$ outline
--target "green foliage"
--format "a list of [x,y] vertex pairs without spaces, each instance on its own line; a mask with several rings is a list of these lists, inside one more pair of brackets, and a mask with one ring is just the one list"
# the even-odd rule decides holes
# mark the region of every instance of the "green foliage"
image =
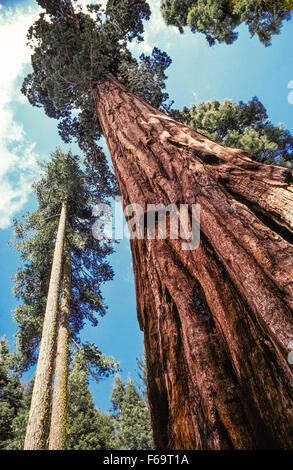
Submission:
[[[113,414],[102,412],[95,407],[89,385],[89,373],[93,375],[97,380],[111,375],[119,371],[119,364],[115,362],[113,358],[104,356],[93,344],[87,343],[79,348],[72,354],[68,384],[67,450],[112,450],[116,449],[131,450],[145,450],[153,448],[152,433],[148,419],[148,411],[144,400],[131,380],[126,384],[116,375],[111,398],[112,410]],[[23,449],[24,440],[33,387],[33,380],[28,386],[24,383],[20,384],[17,375],[9,373],[11,361],[6,341],[2,339],[0,344],[3,352],[1,357],[0,368],[1,391],[0,396],[0,422],[1,426],[0,441],[0,449],[15,450]]]
[[143,39],[143,34],[144,30],[142,21],[150,18],[151,10],[146,0],[108,0],[106,8],[106,12],[109,22],[116,25],[119,32],[131,42],[134,38],[141,42]]
[[97,314],[103,316],[106,312],[101,293],[102,283],[113,278],[113,272],[105,258],[114,250],[111,241],[98,241],[92,235],[92,227],[97,219],[92,214],[93,206],[106,201],[103,183],[95,184],[98,179],[98,171],[87,164],[82,168],[79,164],[79,158],[70,153],[64,154],[57,149],[50,160],[43,168],[43,176],[34,186],[39,208],[34,213],[25,215],[22,221],[15,221],[15,236],[14,247],[20,251],[24,264],[18,271],[14,279],[15,283],[14,291],[16,296],[21,302],[15,310],[14,317],[19,325],[17,333],[18,356],[16,360],[19,370],[23,371],[36,362],[46,302],[55,241],[62,201],[67,199],[66,249],[70,252],[72,265],[70,316],[70,334],[75,340],[87,319],[94,325],[98,323]]
[[145,0],[109,0],[105,11],[98,5],[89,5],[87,14],[81,11],[74,12],[70,0],[60,0],[54,2],[39,0],[38,3],[49,13],[50,19],[43,13],[30,29],[28,35],[28,40],[34,52],[31,59],[33,72],[25,78],[22,90],[32,105],[42,107],[48,116],[59,120],[58,126],[61,137],[68,143],[73,137],[77,142],[89,161],[93,161],[101,176],[107,168],[107,164],[95,141],[103,134],[97,118],[92,96],[92,86],[103,80],[111,73],[127,86],[136,91],[153,105],[160,108],[168,99],[168,94],[162,91],[165,87],[164,81],[166,77],[164,72],[171,62],[167,55],[155,48],[151,57],[142,56],[138,62],[128,49],[128,42],[134,39],[142,41],[143,27],[143,20],[149,18],[150,14],[149,6]]
[[8,448],[9,441],[13,435],[13,422],[22,406],[22,399],[21,386],[18,375],[12,372],[12,359],[5,336],[0,339],[0,450],[4,450]]
[[33,389],[33,385],[34,381],[33,380],[27,385],[26,382],[22,382],[22,397],[21,406],[17,414],[13,420],[12,425],[12,436],[7,443],[7,450],[22,450],[24,445],[25,435],[28,418]]
[[150,426],[147,407],[143,398],[138,392],[134,384],[130,378],[126,386],[119,376],[116,376],[111,398],[112,408],[114,412],[114,418],[116,422],[116,432],[114,442],[114,448],[121,450],[147,450],[153,448],[152,432]]
[[166,77],[165,70],[170,66],[172,62],[170,58],[166,53],[161,51],[155,46],[150,57],[143,54],[139,57],[139,62],[135,61],[122,61],[119,71],[119,78],[127,87],[129,89],[156,108],[160,108],[165,111],[169,112],[173,102],[167,103],[169,96],[165,91],[164,93]]
[[221,102],[214,100],[194,105],[189,109],[186,108],[175,117],[198,132],[203,134],[217,142],[223,143],[226,146],[242,149],[251,154],[257,161],[270,164],[277,164],[289,167],[293,167],[293,137],[288,130],[285,130],[282,125],[277,126],[273,126],[268,117],[266,110],[258,98],[254,97],[248,104],[241,102],[237,104],[229,100]]
[[139,388],[145,400],[146,400],[147,394],[147,370],[146,359],[145,354],[143,354],[137,358],[138,374],[141,384]]
[[[95,362],[96,366],[105,375],[113,373],[118,370],[117,364],[114,363],[112,358],[108,358],[98,353],[98,358],[96,352],[92,355],[88,348],[81,348],[75,355],[72,363],[68,386],[68,427],[67,450],[100,450],[111,449],[112,442],[114,437],[114,427],[111,416],[98,410],[94,405],[88,382],[88,372],[87,367],[89,363],[88,360],[91,356],[91,365]],[[87,345],[93,353],[94,351],[92,345]],[[95,360],[92,358],[94,354]]]
[[112,409],[114,412],[114,419],[119,418],[119,416],[124,395],[125,391],[125,385],[119,375],[115,376],[115,381],[110,400],[112,405]]
[[[95,376],[99,379],[110,376],[119,370],[119,365],[110,357],[105,356],[93,345],[89,343],[79,348],[73,355],[73,359],[71,363],[68,385],[68,412],[67,435],[67,450],[90,450],[111,449],[113,438],[114,440],[114,427],[112,418],[108,413],[103,413],[95,407],[93,401],[88,382],[89,371],[95,372]],[[19,450],[23,449],[25,433],[28,418],[33,386],[33,381],[28,386],[22,387],[22,391],[20,401],[20,405],[14,414],[12,421],[11,419],[10,433],[5,441],[5,448],[9,450]],[[9,392],[11,398],[14,390],[10,389]]]
[[79,347],[79,351],[75,354],[75,364],[78,365],[78,364],[84,368],[87,367],[92,373],[93,371],[98,378],[102,377],[108,377],[114,373],[118,372],[120,369],[119,363],[115,361],[112,356],[106,356],[100,352],[94,344],[87,342],[81,346],[83,347]]
[[243,23],[247,24],[251,35],[257,35],[260,41],[266,45],[270,44],[272,36],[279,33],[283,21],[290,19],[290,12],[282,8],[283,2],[273,2],[269,0],[168,0],[161,0],[161,10],[166,24],[177,26],[182,33],[184,26],[189,26],[193,32],[200,32],[204,34],[210,45],[214,45],[216,41],[231,44],[237,39],[238,35],[234,30],[239,24]]

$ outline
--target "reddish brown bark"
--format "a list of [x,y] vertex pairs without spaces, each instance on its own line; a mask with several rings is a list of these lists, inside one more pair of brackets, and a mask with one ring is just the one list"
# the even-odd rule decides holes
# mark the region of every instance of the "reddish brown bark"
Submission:
[[196,251],[182,251],[182,240],[131,240],[137,297],[138,320],[144,333],[148,375],[148,398],[156,448],[161,449],[228,449],[291,448],[293,444],[292,370],[287,362],[288,344],[293,338],[292,310],[293,304],[293,249],[292,245],[293,201],[292,173],[286,169],[254,163],[243,151],[223,147],[166,116],[129,92],[110,75],[105,82],[92,87],[99,119],[105,135],[125,205],[135,203],[146,209],[148,204],[201,204],[201,244]]

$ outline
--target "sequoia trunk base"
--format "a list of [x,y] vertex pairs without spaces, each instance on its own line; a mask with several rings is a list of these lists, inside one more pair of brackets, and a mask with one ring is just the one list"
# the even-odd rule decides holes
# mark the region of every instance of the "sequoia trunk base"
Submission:
[[293,444],[293,404],[292,371],[287,360],[289,342],[293,339],[292,309],[293,305],[293,249],[292,245],[293,205],[292,172],[283,168],[258,164],[242,151],[223,147],[168,117],[138,98],[109,76],[106,82],[92,86],[97,112],[112,158],[124,204],[140,204],[146,213],[148,204],[176,204],[199,204],[201,209],[201,240],[198,250],[182,251],[182,240],[150,240],[146,238],[131,241],[137,298],[138,320],[144,333],[148,376],[148,399],[156,449],[230,449],[291,448]]

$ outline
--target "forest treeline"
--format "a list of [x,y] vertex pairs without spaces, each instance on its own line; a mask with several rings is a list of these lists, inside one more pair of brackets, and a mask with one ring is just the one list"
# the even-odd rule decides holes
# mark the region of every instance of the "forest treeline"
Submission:
[[[145,382],[142,382],[140,389],[130,378],[126,383],[117,375],[114,383],[108,411],[103,413],[95,406],[89,384],[90,373],[88,367],[88,360],[83,350],[72,350],[72,357],[68,381],[68,417],[66,431],[66,450],[124,450],[153,449],[152,434],[148,417],[148,412],[143,393],[144,393]],[[0,387],[1,391],[0,410],[0,450],[23,450],[24,441],[32,394],[33,380],[28,383],[20,378],[15,371],[15,355],[9,352],[9,348],[6,338],[2,337],[0,341]],[[145,380],[143,356],[140,362],[141,377]]]

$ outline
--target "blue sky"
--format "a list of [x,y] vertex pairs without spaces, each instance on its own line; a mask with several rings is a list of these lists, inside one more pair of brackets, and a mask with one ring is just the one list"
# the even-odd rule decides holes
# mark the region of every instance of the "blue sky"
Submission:
[[[212,99],[229,99],[247,101],[256,95],[261,100],[274,124],[282,123],[293,132],[293,107],[288,97],[293,85],[293,57],[292,52],[293,20],[284,24],[280,35],[273,38],[272,46],[266,48],[255,38],[251,39],[245,24],[239,28],[239,38],[232,46],[220,45],[210,48],[202,35],[193,35],[189,30],[181,36],[175,28],[165,26],[159,12],[159,0],[151,0],[152,18],[146,26],[145,43],[131,45],[134,54],[149,53],[155,45],[168,53],[174,61],[168,71],[167,89],[177,108]],[[30,70],[30,52],[25,45],[25,35],[29,25],[37,18],[37,6],[34,0],[0,0],[0,61],[2,68],[0,75],[0,269],[1,283],[0,336],[5,333],[12,347],[16,326],[12,320],[11,311],[17,305],[12,293],[12,278],[20,262],[18,255],[8,245],[12,235],[11,224],[12,217],[19,217],[22,213],[35,207],[35,201],[31,191],[31,184],[39,175],[37,162],[47,159],[50,153],[58,146],[65,150],[70,149],[58,138],[56,122],[46,117],[43,110],[31,107],[20,93],[21,80]],[[105,285],[103,289],[105,300],[109,308],[109,314],[101,320],[97,328],[86,327],[81,338],[94,342],[106,354],[113,355],[121,364],[123,376],[126,380],[129,374],[136,380],[136,358],[142,351],[143,338],[138,326],[136,315],[136,305],[129,242],[125,240],[117,246],[116,252],[110,259],[115,271],[115,280]],[[97,406],[107,410],[113,380],[107,379],[98,384],[91,382],[91,386]],[[73,150],[78,153],[78,149],[72,145]]]

